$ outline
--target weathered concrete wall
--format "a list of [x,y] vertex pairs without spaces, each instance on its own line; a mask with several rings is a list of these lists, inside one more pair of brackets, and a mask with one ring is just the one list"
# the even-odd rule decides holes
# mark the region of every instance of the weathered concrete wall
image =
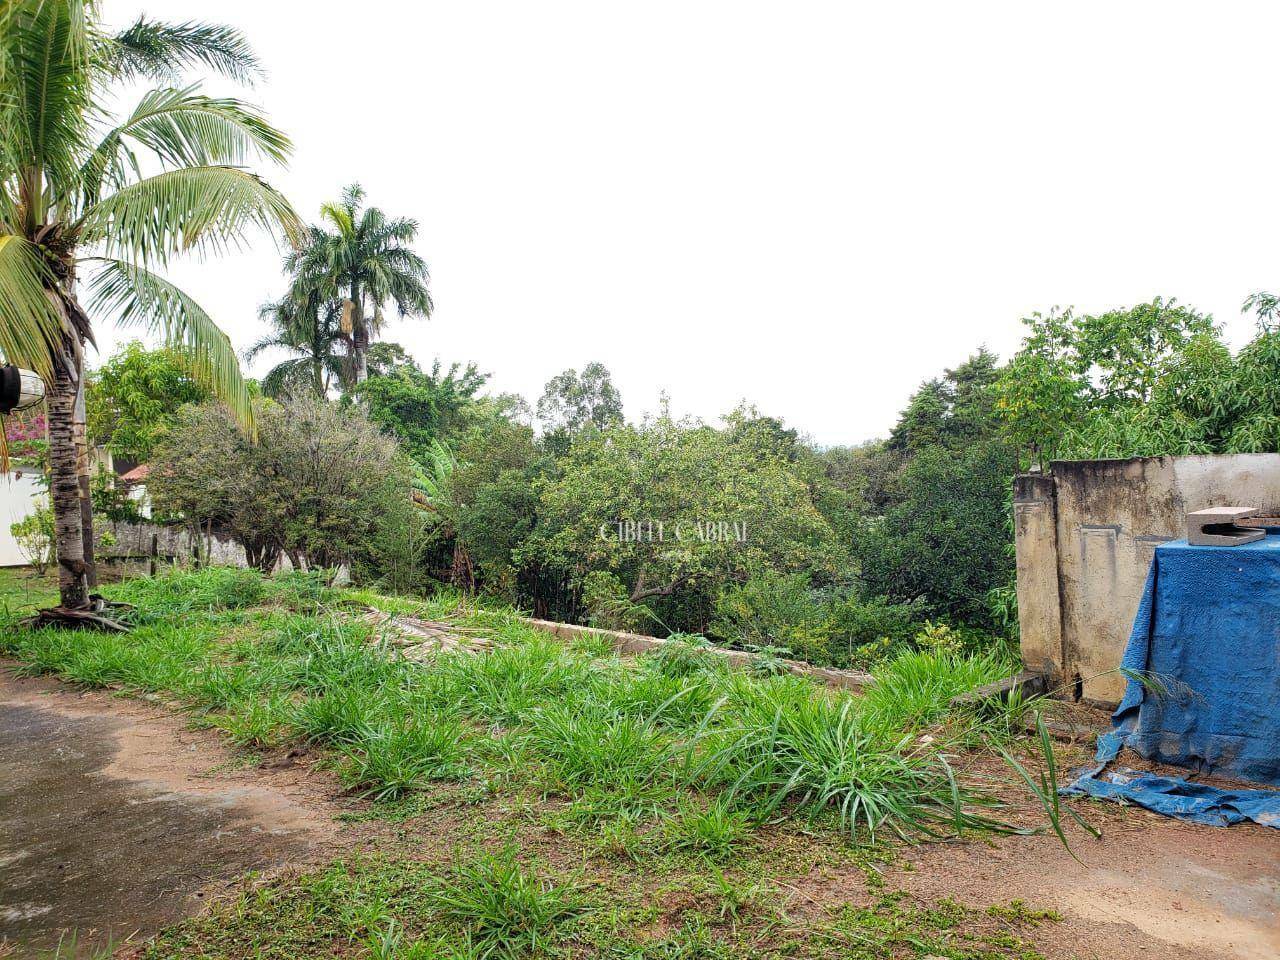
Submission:
[[[112,522],[105,525],[110,531],[115,541],[113,545],[99,549],[102,556],[116,558],[145,558],[150,556],[153,534],[157,539],[157,554],[163,560],[175,559],[184,562],[189,561],[193,554],[192,536],[186,527]],[[244,549],[235,540],[216,534],[200,538],[200,552],[213,565],[248,567]]]
[[1184,536],[1186,512],[1221,505],[1248,505],[1269,516],[1280,515],[1280,454],[1226,455],[1053,462],[1047,475],[1028,475],[1015,479],[1015,528],[1022,655],[1027,668],[1048,672],[1058,682],[1087,701],[1109,705],[1119,702],[1126,684],[1118,668],[1156,544]]

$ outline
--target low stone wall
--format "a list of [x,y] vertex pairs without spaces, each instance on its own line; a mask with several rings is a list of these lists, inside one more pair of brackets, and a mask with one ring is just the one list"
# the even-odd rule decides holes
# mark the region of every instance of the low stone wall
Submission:
[[1017,582],[1022,660],[1027,668],[1049,676],[1051,688],[1102,707],[1114,706],[1123,695],[1126,680],[1118,671],[1156,544],[1185,536],[1185,513],[1213,506],[1236,505],[1255,507],[1264,516],[1280,516],[1280,453],[1053,462],[1048,473],[1018,476],[1013,483]]
[[[635,655],[661,649],[668,644],[668,640],[626,632],[607,630],[524,617],[525,622],[538,629],[564,639],[587,637],[602,638],[609,642],[620,655]],[[858,691],[874,682],[871,675],[860,671],[825,668],[798,661],[780,660],[785,668],[793,674],[811,677],[830,686]],[[726,659],[735,668],[749,670],[759,659],[757,655],[742,651],[713,647],[712,652]]]
[[[115,542],[110,546],[100,548],[99,555],[113,560],[144,559],[151,557],[154,537],[156,554],[162,562],[175,559],[188,562],[193,555],[192,535],[185,527],[117,522],[105,524],[104,530],[110,532]],[[247,567],[248,563],[243,549],[235,540],[215,534],[200,538],[201,556],[208,555],[208,562],[212,565]]]

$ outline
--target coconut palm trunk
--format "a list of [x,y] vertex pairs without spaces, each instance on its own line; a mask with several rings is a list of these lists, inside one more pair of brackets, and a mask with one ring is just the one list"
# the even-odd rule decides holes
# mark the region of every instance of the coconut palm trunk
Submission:
[[82,369],[78,375],[77,391],[73,408],[73,434],[76,450],[77,479],[80,497],[82,548],[87,582],[90,587],[97,587],[91,480],[91,459],[87,437],[84,374]]
[[59,580],[60,607],[73,611],[88,611],[90,603],[83,534],[82,501],[78,465],[79,457],[74,428],[76,399],[79,388],[78,363],[61,363],[50,384],[46,397],[49,446],[50,496],[54,519]]

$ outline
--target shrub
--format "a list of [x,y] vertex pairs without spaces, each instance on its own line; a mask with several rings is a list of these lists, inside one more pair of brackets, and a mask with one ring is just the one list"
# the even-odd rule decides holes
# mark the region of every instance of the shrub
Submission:
[[[297,398],[278,403],[262,400],[255,409],[259,440],[251,443],[219,405],[183,408],[157,447],[148,489],[158,512],[184,517],[190,525],[212,524],[233,536],[245,549],[251,563],[263,570],[273,569],[282,553],[316,568],[348,564],[362,569],[386,559],[378,538],[394,523],[413,523],[409,473],[394,444],[358,407],[347,409],[313,398]],[[394,545],[398,561],[411,563],[401,544]]]
[[807,576],[801,574],[785,576],[767,572],[723,591],[718,599],[712,634],[736,645],[752,649],[781,648],[796,657],[821,665],[846,666],[873,662],[904,646],[917,632],[923,611],[922,603],[892,603],[882,598],[862,599],[852,592],[811,588]]
[[53,512],[47,504],[41,504],[28,516],[10,525],[10,531],[20,551],[39,576],[43,576],[54,559],[54,549],[56,541]]

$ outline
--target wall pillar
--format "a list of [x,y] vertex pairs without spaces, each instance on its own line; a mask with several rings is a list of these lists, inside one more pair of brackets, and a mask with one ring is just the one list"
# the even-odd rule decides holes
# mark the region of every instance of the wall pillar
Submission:
[[1051,474],[1025,474],[1014,477],[1014,517],[1018,608],[1021,656],[1024,666],[1029,670],[1048,675],[1051,687],[1062,683],[1064,668],[1057,529],[1057,505],[1054,479]]

